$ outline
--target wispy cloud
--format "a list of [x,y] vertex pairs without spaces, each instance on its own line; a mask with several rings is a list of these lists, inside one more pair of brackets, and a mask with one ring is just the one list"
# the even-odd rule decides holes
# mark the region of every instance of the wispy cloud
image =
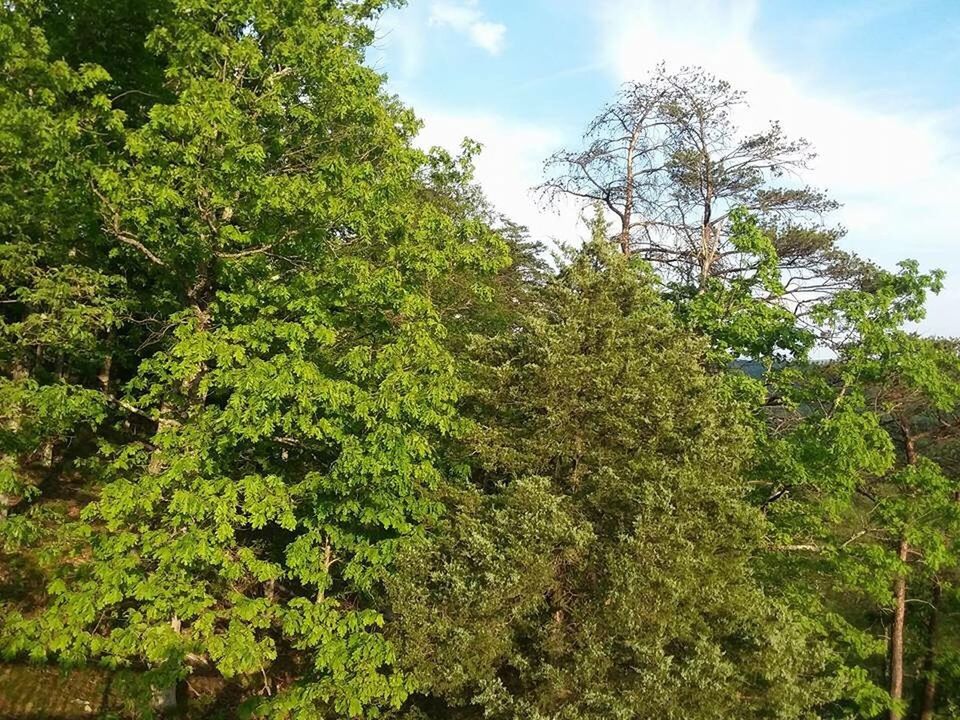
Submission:
[[[376,67],[386,66],[388,57],[392,60],[391,89],[400,91],[425,124],[417,143],[424,147],[436,145],[457,153],[463,138],[468,137],[482,143],[483,149],[476,161],[476,178],[497,210],[514,221],[528,226],[533,237],[540,241],[575,242],[579,237],[582,223],[578,223],[578,209],[572,206],[544,210],[531,189],[542,181],[542,160],[564,143],[564,135],[557,125],[535,122],[494,110],[489,99],[480,98],[474,107],[451,106],[443,95],[419,81],[420,72],[430,57],[431,43],[428,35],[431,27],[444,27],[466,35],[490,53],[502,49],[505,27],[486,20],[477,2],[437,0],[431,4],[412,3],[401,11],[389,11],[377,28],[378,41],[368,60]],[[587,68],[575,67],[567,70],[555,71],[529,82],[535,84],[551,77],[585,72]]]
[[597,61],[560,69],[530,78],[513,85],[513,89],[517,90],[529,88],[562,79],[571,78],[582,75],[595,72],[604,68],[605,63]]
[[465,35],[474,45],[493,55],[499,55],[504,46],[507,27],[503,24],[487,20],[479,7],[477,0],[440,0],[432,4],[429,20],[430,25],[447,27]]
[[[824,67],[836,67],[847,88],[852,75],[843,68],[846,35],[867,33],[870,23],[888,22],[906,0],[862,0],[811,14],[807,27],[790,30],[817,40],[798,44],[815,62],[789,65],[772,50],[781,39],[765,15],[761,26],[758,1],[750,0],[596,0],[573,13],[595,22],[582,28],[595,37],[593,55],[571,54],[571,67],[548,69],[517,85],[531,87],[563,76],[572,86],[586,82],[606,84],[601,77],[580,78],[598,70],[616,83],[640,78],[662,59],[674,68],[697,63],[749,93],[750,108],[738,121],[749,132],[776,118],[792,136],[810,139],[820,153],[804,180],[828,191],[845,206],[831,219],[849,228],[846,247],[887,266],[904,257],[915,257],[926,268],[941,267],[949,272],[945,292],[932,302],[926,331],[960,334],[955,308],[960,305],[960,248],[952,233],[956,188],[960,188],[960,108],[937,104],[931,96],[901,97],[903,85],[878,76],[862,78],[862,90],[840,93],[831,78],[820,75]],[[541,161],[555,149],[578,142],[569,130],[571,117],[586,118],[590,110],[578,106],[547,124],[526,120],[523,104],[498,108],[496,98],[476,97],[474,108],[452,107],[437,90],[418,86],[419,71],[430,58],[432,31],[445,29],[494,54],[503,50],[506,28],[490,20],[479,0],[424,0],[384,19],[383,43],[393,57],[394,85],[427,121],[423,140],[456,149],[465,134],[484,143],[477,176],[498,207],[531,227],[536,237],[575,241],[584,234],[575,211],[541,212],[527,190],[542,180]],[[464,67],[465,82],[481,69]],[[515,53],[512,62],[523,62],[523,53]],[[535,32],[518,26],[510,32]]]
[[394,69],[399,79],[408,81],[418,76],[423,66],[426,46],[425,37],[426,24],[422,16],[406,8],[399,9],[393,8],[387,10],[375,25],[375,41],[367,56],[367,62],[378,71],[384,71],[388,56],[392,59]]

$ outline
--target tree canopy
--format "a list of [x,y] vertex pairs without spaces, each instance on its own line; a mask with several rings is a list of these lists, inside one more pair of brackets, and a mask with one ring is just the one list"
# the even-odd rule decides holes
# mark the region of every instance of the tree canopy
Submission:
[[[761,134],[742,134],[734,121],[748,111],[743,94],[703,70],[659,68],[626,89],[588,126],[583,146],[550,157],[543,192],[580,199],[595,214],[584,243],[547,258],[542,241],[492,207],[472,176],[478,145],[466,139],[459,154],[419,146],[420,122],[364,60],[386,0],[13,0],[0,5],[0,651],[7,663],[103,669],[124,678],[125,717],[182,710],[196,717],[620,720],[951,718],[960,712],[960,443],[960,345],[915,331],[944,275],[907,260],[891,271],[849,254],[826,216],[837,204],[822,192],[781,178],[804,169],[814,150],[771,123]],[[198,691],[202,677],[221,692]]]

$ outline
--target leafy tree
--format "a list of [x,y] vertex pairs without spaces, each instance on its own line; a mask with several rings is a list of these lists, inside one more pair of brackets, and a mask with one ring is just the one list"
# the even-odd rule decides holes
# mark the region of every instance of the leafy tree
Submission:
[[95,66],[73,69],[63,62],[48,60],[48,46],[42,34],[29,24],[28,15],[5,7],[0,12],[0,164],[4,169],[0,192],[0,358],[4,372],[0,379],[0,516],[17,507],[16,515],[0,524],[0,546],[12,552],[42,530],[44,509],[31,503],[44,486],[57,493],[66,478],[75,477],[93,451],[89,435],[108,415],[107,372],[112,333],[130,301],[123,269],[107,257],[108,248],[99,232],[99,216],[88,187],[91,170],[109,154],[108,143],[119,135],[121,118],[101,91],[107,75]]
[[803,358],[813,346],[815,336],[810,328],[799,322],[797,314],[783,304],[787,291],[782,280],[778,253],[770,237],[761,230],[755,218],[743,208],[736,208],[730,212],[729,243],[742,255],[744,266],[740,273],[725,277],[711,277],[700,287],[676,283],[669,284],[666,296],[675,304],[679,316],[691,328],[709,339],[713,350],[711,360],[717,366],[724,367],[743,357],[767,363]]
[[483,344],[479,354],[488,373],[472,447],[475,465],[472,483],[451,489],[444,499],[450,509],[417,546],[409,547],[389,584],[400,654],[434,699],[416,705],[429,717],[473,717],[477,708],[496,718],[630,718],[813,717],[814,707],[836,691],[835,681],[823,672],[828,661],[796,616],[758,585],[750,567],[764,537],[763,517],[747,503],[740,470],[753,454],[747,410],[701,368],[708,347],[673,318],[670,305],[658,297],[652,273],[614,253],[601,236],[574,256],[546,286],[517,329]]
[[[591,241],[550,268],[527,230],[496,214],[472,179],[473,142],[458,155],[414,147],[420,124],[363,62],[383,0],[13,0],[0,5],[0,649],[10,659],[126,667],[146,706],[172,704],[178,683],[193,673],[218,674],[237,689],[257,717],[538,718],[924,718],[956,714],[960,687],[960,442],[960,357],[956,342],[924,338],[909,330],[943,279],[910,263],[887,273],[842,252],[820,215],[836,205],[817,191],[781,181],[813,157],[806,142],[788,140],[776,124],[753,136],[736,129],[745,97],[701,70],[658,71],[625,91],[588,129],[586,148],[552,157],[545,189],[596,204]],[[817,343],[834,352],[829,364],[807,362]],[[760,361],[758,374],[741,373],[744,358]]]
[[[770,494],[763,503],[782,533],[781,549],[812,556],[797,563],[777,559],[777,573],[785,572],[816,588],[818,613],[842,630],[840,634],[864,683],[854,701],[865,717],[873,717],[887,704],[891,720],[899,719],[909,703],[905,690],[905,668],[913,661],[917,677],[933,678],[936,659],[931,637],[935,632],[944,577],[950,577],[957,567],[956,540],[960,524],[956,476],[937,463],[944,441],[954,435],[960,392],[960,356],[953,345],[925,339],[903,328],[906,323],[921,319],[926,293],[940,289],[941,273],[921,274],[915,263],[904,262],[899,273],[878,272],[862,290],[842,292],[818,311],[831,336],[844,338],[834,347],[838,357],[825,368],[802,375],[790,371],[781,378],[782,397],[792,404],[792,413],[780,410],[762,475],[781,479],[764,491]],[[932,604],[927,627],[914,625],[920,642],[909,643],[908,605],[913,600]],[[927,717],[932,714],[936,687],[928,683],[924,692]],[[875,687],[887,684],[888,693],[879,693]],[[878,662],[886,649],[887,663]],[[915,684],[918,697],[923,681]]]
[[[7,653],[140,667],[157,689],[203,666],[226,677],[257,678],[270,699],[258,712],[284,717],[371,716],[404,700],[413,686],[380,628],[379,588],[396,555],[438,509],[431,490],[444,476],[437,443],[461,427],[455,405],[462,389],[430,291],[460,270],[479,278],[503,262],[504,248],[493,232],[438,200],[427,169],[438,164],[411,146],[418,124],[410,112],[382,93],[381,78],[361,63],[381,3],[177,0],[161,6],[147,43],[162,61],[168,99],[160,99],[122,129],[122,141],[89,166],[78,167],[83,208],[91,208],[107,250],[90,261],[113,258],[138,278],[126,325],[149,330],[117,388],[110,427],[99,434],[101,467],[95,501],[59,533],[80,540],[61,553],[39,612],[8,611],[3,633]],[[39,32],[16,7],[4,11],[15,36],[33,39],[37,66],[74,78],[109,79],[93,65],[78,75],[62,61],[49,61]],[[99,307],[100,297],[86,277],[78,292],[92,307],[94,356],[104,359],[117,307]],[[115,63],[119,83],[153,82],[134,57]],[[21,311],[32,303],[13,271],[5,280]],[[18,327],[13,353],[29,346]],[[47,261],[59,276],[66,270],[58,256]],[[99,96],[96,107],[109,117],[111,106]],[[59,37],[60,47],[83,47]]]
[[146,39],[164,13],[169,12],[171,6],[167,0],[112,0],[106,3],[95,0],[52,0],[36,4],[37,23],[50,43],[50,56],[76,67],[85,64],[95,64],[107,72],[109,77],[104,84],[104,92],[110,96],[113,107],[126,113],[129,122],[139,123],[145,120],[149,109],[156,101],[170,99],[164,84],[165,59],[147,44]]
[[813,305],[843,288],[854,287],[867,266],[837,245],[844,232],[823,225],[823,215],[838,206],[821,192],[784,180],[804,170],[815,153],[806,141],[788,139],[775,121],[763,131],[747,134],[736,123],[748,114],[745,95],[700,68],[685,68],[673,73],[661,64],[645,80],[631,83],[586,128],[583,147],[557,152],[546,161],[547,179],[540,188],[545,198],[570,197],[599,205],[616,222],[612,238],[625,255],[636,255],[650,262],[673,296],[687,313],[719,333],[714,339],[757,359],[774,354],[804,354],[810,328],[790,317],[808,318]]

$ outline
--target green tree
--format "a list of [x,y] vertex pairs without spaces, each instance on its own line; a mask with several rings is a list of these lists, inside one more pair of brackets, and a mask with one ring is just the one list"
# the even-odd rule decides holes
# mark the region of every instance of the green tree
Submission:
[[[455,406],[463,387],[430,291],[458,272],[481,278],[506,260],[505,247],[477,218],[451,208],[435,178],[444,161],[412,148],[418,124],[411,113],[381,91],[382,78],[361,64],[379,2],[176,0],[161,6],[146,42],[162,63],[167,96],[130,121],[97,162],[80,168],[83,208],[92,208],[104,252],[91,260],[115,258],[136,285],[123,332],[146,334],[116,385],[109,426],[98,434],[101,460],[94,501],[57,532],[74,540],[57,558],[42,609],[29,612],[8,607],[2,633],[7,653],[79,663],[96,661],[145,669],[147,682],[160,689],[200,666],[259,685],[272,697],[258,712],[284,717],[375,716],[380,708],[401,703],[413,687],[381,629],[380,586],[399,551],[439,509],[431,493],[446,471],[436,448],[462,425]],[[39,30],[26,24],[24,8],[4,8],[14,36],[35,39],[37,65],[82,79],[63,62],[48,60]],[[99,308],[101,293],[83,289],[96,329],[95,358],[106,358],[117,307]],[[154,82],[135,57],[115,61],[116,80],[91,65],[84,72],[106,83]],[[65,40],[60,26],[57,45],[82,63],[83,39]],[[6,273],[4,283],[24,308],[23,281]],[[60,257],[47,261],[55,274],[66,269]],[[11,353],[29,347],[21,330]],[[98,108],[110,117],[111,106],[98,95]]]
[[[14,514],[0,524],[0,548],[6,565],[15,566],[30,559],[18,552],[23,542],[44,532],[48,509],[33,502],[44,487],[63,497],[65,486],[84,477],[84,464],[96,451],[90,435],[108,414],[110,397],[107,389],[112,342],[111,337],[131,299],[122,267],[108,258],[109,247],[99,230],[100,218],[89,185],[91,170],[109,156],[109,145],[120,136],[122,115],[114,111],[101,89],[108,78],[102,70],[91,65],[75,69],[60,61],[50,61],[45,37],[29,23],[29,15],[4,6],[0,11],[0,163],[4,170],[0,190],[0,378],[0,517],[16,507]],[[0,580],[15,593],[19,578],[5,574]]]
[[[817,311],[830,336],[843,338],[833,346],[837,356],[825,367],[786,371],[778,380],[785,404],[776,409],[772,440],[759,473],[777,483],[764,486],[764,506],[781,534],[778,548],[810,557],[792,561],[777,557],[773,572],[795,577],[800,595],[814,589],[816,613],[834,626],[862,683],[850,702],[866,717],[874,717],[887,705],[891,720],[899,719],[914,698],[931,714],[937,697],[934,684],[923,690],[923,676],[934,677],[938,597],[957,567],[956,540],[960,524],[957,477],[936,462],[955,431],[960,392],[960,357],[952,344],[926,339],[904,327],[922,318],[926,294],[940,290],[942,273],[921,274],[914,262],[903,262],[899,273],[876,272],[860,290],[843,291]],[[911,602],[928,603],[929,610],[908,611]],[[928,621],[913,623],[915,638],[910,638],[912,614]],[[910,688],[905,687],[905,676],[919,678]]]
[[774,242],[759,226],[755,217],[740,206],[730,211],[728,244],[740,254],[741,268],[735,273],[708,277],[700,286],[674,282],[669,284],[666,296],[675,304],[679,316],[690,328],[708,338],[711,344],[711,363],[718,368],[723,368],[743,357],[767,365],[804,358],[813,346],[815,336],[811,329],[799,321],[797,314],[786,300],[787,290],[782,278],[780,259]]
[[23,6],[33,3],[38,25],[50,43],[50,56],[76,67],[85,64],[94,64],[109,73],[102,89],[110,96],[113,107],[125,112],[129,122],[139,124],[145,120],[150,107],[159,100],[170,100],[164,81],[165,58],[147,45],[147,37],[171,6],[167,0],[112,0],[106,3],[95,0],[29,0],[16,3]]
[[478,354],[486,373],[471,447],[474,466],[471,482],[447,491],[448,513],[402,559],[390,585],[396,637],[403,659],[434,697],[416,708],[431,717],[472,717],[477,708],[494,718],[789,718],[814,717],[814,707],[838,691],[815,640],[797,616],[759,586],[751,568],[765,533],[762,515],[746,501],[741,472],[753,453],[749,406],[732,399],[731,389],[702,369],[709,347],[676,320],[648,268],[631,264],[608,246],[600,219],[594,225],[595,240],[574,256],[545,287],[516,329],[481,344]]

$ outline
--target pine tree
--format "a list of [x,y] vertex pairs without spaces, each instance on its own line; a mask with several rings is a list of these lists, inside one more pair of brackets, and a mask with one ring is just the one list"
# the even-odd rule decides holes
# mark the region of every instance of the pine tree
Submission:
[[820,670],[824,661],[798,618],[760,587],[750,567],[766,533],[761,515],[746,502],[741,472],[752,455],[752,432],[746,420],[747,406],[731,399],[731,388],[703,370],[709,347],[680,324],[658,292],[650,269],[634,265],[608,247],[598,213],[593,240],[550,280],[517,329],[488,342],[480,354],[488,374],[471,451],[475,462],[471,483],[449,490],[445,499],[451,509],[419,547],[410,547],[390,585],[402,658],[441,704],[424,701],[417,709],[431,717],[470,717],[474,707],[495,718],[633,718],[811,717],[816,704],[832,696],[834,682]]

